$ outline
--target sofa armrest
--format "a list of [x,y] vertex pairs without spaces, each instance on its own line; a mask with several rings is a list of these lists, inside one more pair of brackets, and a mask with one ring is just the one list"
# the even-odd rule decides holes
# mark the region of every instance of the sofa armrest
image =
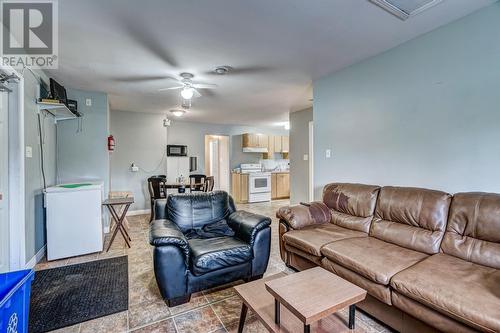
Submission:
[[271,219],[268,217],[240,210],[233,213],[228,216],[227,221],[228,225],[234,230],[236,237],[249,244],[253,246],[257,233],[262,230],[268,228],[271,224]]
[[167,219],[167,199],[158,199],[154,200],[154,220],[160,220]]
[[185,257],[186,262],[189,257],[189,248],[188,241],[177,225],[170,221],[165,219],[161,219],[159,220],[154,220],[150,226],[150,244],[156,247],[169,246],[173,246],[177,247],[181,249]]
[[331,214],[329,208],[322,202],[310,202],[312,203],[281,207],[276,214],[277,218],[289,225],[290,228],[295,229],[301,229],[307,226],[318,224],[323,224],[331,222]]

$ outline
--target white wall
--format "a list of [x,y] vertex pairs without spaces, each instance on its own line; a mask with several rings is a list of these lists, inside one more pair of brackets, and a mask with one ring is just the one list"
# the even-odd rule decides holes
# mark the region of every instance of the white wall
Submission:
[[[478,190],[500,192],[500,42],[500,3],[496,4],[404,44],[387,52],[318,81],[314,82],[315,190],[318,199],[322,188],[328,182],[339,181],[426,187],[453,192]],[[332,149],[332,159],[325,159],[325,149]]]
[[[133,191],[135,198],[135,203],[131,206],[131,210],[140,210],[149,209],[149,194],[147,188],[147,178],[152,175],[165,174],[165,165],[162,159],[166,149],[166,132],[163,126],[164,115],[140,112],[127,112],[111,110],[110,115],[110,122],[111,134],[115,137],[117,145],[115,150],[111,155],[111,191]],[[168,129],[168,144],[180,144],[188,146],[188,156],[198,156],[198,169],[195,173],[204,173],[205,163],[205,135],[211,134],[216,135],[230,135],[230,169],[237,167],[242,163],[258,163],[263,154],[242,153],[242,134],[247,132],[280,135],[288,135],[288,131],[281,128],[270,128],[232,125],[222,125],[180,121],[173,119],[172,124]],[[133,161],[144,170],[135,173],[130,172],[130,165]]]

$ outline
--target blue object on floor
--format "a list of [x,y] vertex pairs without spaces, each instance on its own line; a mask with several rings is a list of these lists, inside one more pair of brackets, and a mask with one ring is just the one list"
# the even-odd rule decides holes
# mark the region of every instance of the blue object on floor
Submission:
[[34,277],[34,271],[29,269],[27,270],[16,271],[8,273],[0,274],[0,332],[13,333],[23,333],[28,332],[28,321],[30,298],[31,283]]

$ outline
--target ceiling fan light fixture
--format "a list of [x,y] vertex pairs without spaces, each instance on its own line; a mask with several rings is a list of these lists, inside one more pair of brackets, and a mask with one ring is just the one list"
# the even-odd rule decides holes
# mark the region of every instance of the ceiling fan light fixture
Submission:
[[193,88],[189,87],[186,87],[182,89],[181,94],[182,98],[188,100],[189,100],[193,97],[194,93],[194,92]]
[[182,117],[186,112],[185,110],[175,109],[174,110],[170,110],[170,114],[171,112],[174,116],[178,117]]

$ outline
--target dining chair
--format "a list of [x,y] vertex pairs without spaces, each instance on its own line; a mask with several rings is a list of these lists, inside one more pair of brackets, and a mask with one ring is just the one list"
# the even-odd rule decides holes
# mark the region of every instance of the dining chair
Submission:
[[204,191],[204,186],[206,178],[206,175],[202,174],[193,174],[189,175],[190,184],[189,189],[190,187],[190,192],[199,191]]
[[150,196],[151,211],[150,218],[150,222],[153,220],[154,216],[154,201],[157,199],[161,199],[166,198],[166,191],[165,187],[166,183],[166,178],[161,175],[159,176],[155,176],[148,178],[148,188]]
[[203,187],[203,191],[206,192],[212,192],[214,188],[214,176],[207,176],[204,183]]

